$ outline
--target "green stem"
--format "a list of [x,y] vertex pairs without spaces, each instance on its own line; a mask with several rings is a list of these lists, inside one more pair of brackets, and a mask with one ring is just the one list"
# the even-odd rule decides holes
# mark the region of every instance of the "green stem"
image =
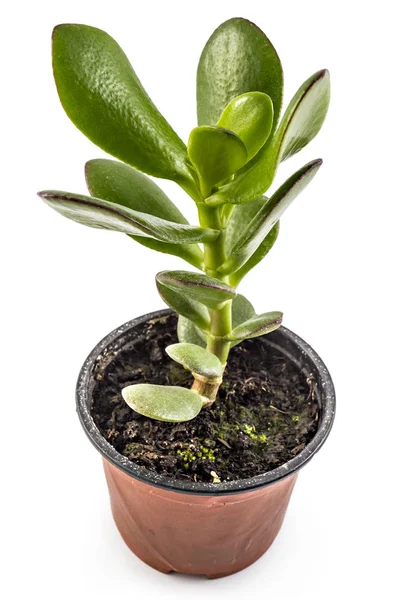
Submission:
[[[214,277],[225,283],[229,283],[228,277],[224,276],[217,272],[218,267],[225,262],[226,258],[225,235],[225,230],[221,218],[221,207],[210,207],[200,202],[198,206],[200,224],[205,227],[209,227],[220,231],[220,235],[215,242],[204,244],[205,271],[207,275]],[[218,357],[223,365],[226,364],[230,349],[230,342],[226,340],[226,336],[229,335],[232,329],[232,301],[227,301],[218,309],[210,311],[211,322],[210,331],[207,337],[207,349]],[[210,382],[204,381],[203,377],[201,382],[195,378],[195,382],[194,386],[196,390],[201,392],[203,389],[203,394],[210,399],[210,405],[215,399],[216,393],[220,385],[221,381]],[[210,383],[212,383],[212,389],[210,392]]]

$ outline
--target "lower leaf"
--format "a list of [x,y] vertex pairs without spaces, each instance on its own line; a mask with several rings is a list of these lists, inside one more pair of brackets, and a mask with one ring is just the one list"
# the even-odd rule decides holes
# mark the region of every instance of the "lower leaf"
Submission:
[[222,377],[223,371],[223,367],[217,356],[205,349],[191,343],[179,343],[170,345],[166,348],[166,352],[172,359],[191,371],[191,372],[207,378],[218,378]]
[[143,416],[165,422],[183,422],[188,421],[196,417],[199,413],[204,405],[204,401],[202,397],[194,391],[184,388],[172,386],[164,386],[148,384],[138,384],[125,387],[122,391],[122,396],[129,407]]
[[233,329],[229,337],[234,342],[252,338],[267,334],[280,327],[282,320],[282,312],[274,311],[255,316],[239,325]]
[[196,344],[198,346],[205,348],[207,344],[206,336],[200,328],[195,325],[192,321],[185,317],[179,314],[177,329],[177,334],[179,342]]
[[234,328],[255,315],[255,310],[251,303],[244,295],[238,294],[232,302],[232,325]]
[[177,313],[188,319],[198,326],[201,330],[208,330],[210,325],[210,315],[208,309],[201,303],[188,297],[181,293],[169,288],[161,283],[160,281],[156,281],[157,288],[160,295],[166,304]]

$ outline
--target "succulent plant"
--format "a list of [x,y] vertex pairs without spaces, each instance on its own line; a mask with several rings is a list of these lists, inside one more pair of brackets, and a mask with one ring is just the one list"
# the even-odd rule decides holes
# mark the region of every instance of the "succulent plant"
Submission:
[[[276,311],[257,315],[249,300],[237,293],[237,287],[245,275],[265,257],[276,241],[283,212],[312,179],[322,164],[320,159],[309,162],[278,187],[270,197],[264,196],[274,180],[279,164],[298,152],[314,138],[322,126],[329,104],[329,75],[327,70],[318,71],[299,88],[282,117],[283,73],[279,58],[270,41],[258,27],[243,18],[234,18],[225,22],[214,32],[202,52],[197,73],[197,100],[198,126],[191,131],[186,146],[153,104],[119,45],[104,31],[84,25],[67,24],[56,26],[53,35],[53,64],[55,80],[61,102],[69,118],[89,139],[121,162],[103,159],[88,161],[85,170],[90,196],[58,191],[43,191],[38,194],[51,207],[66,217],[88,226],[122,232],[148,248],[182,258],[198,270],[163,271],[156,275],[157,288],[164,302],[178,314],[178,342],[165,349],[171,358],[192,372],[194,379],[192,388],[143,384],[130,385],[122,391],[123,399],[136,411],[150,418],[172,422],[189,420],[216,400],[230,349],[245,339],[267,334],[280,326],[283,313]],[[175,181],[198,206],[199,224],[191,225],[173,203],[148,175]]]

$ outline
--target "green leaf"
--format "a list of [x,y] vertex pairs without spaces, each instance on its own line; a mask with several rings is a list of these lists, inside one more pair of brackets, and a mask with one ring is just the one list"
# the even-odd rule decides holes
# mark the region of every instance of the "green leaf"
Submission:
[[176,256],[183,259],[188,263],[200,269],[204,269],[204,257],[202,252],[198,246],[194,244],[178,244],[162,242],[151,238],[135,236],[129,236],[134,240],[140,243],[141,245],[153,250],[163,253]]
[[217,378],[222,377],[223,371],[223,367],[217,356],[205,349],[191,343],[178,343],[166,347],[167,354],[175,361],[182,365],[193,373],[206,377],[213,378]]
[[275,152],[279,153],[279,160],[283,161],[295,154],[310,143],[316,136],[319,132],[325,120],[329,106],[330,98],[330,78],[328,70],[320,70],[312,76],[303,84],[294,97],[285,113],[279,128],[279,133],[275,142]]
[[181,422],[188,421],[196,417],[201,410],[204,404],[202,397],[194,391],[185,388],[170,386],[163,386],[147,384],[138,384],[125,387],[122,391],[122,396],[129,407],[140,414],[153,419],[166,422]]
[[241,204],[233,206],[233,209],[226,228],[225,237],[225,246],[228,257],[236,243],[246,229],[249,224],[261,208],[269,199],[263,196],[246,204]]
[[[206,347],[206,335],[194,323],[185,317],[179,316],[177,330],[179,342],[191,343],[204,348]],[[232,301],[232,326],[234,327],[249,319],[255,315],[255,311],[251,303],[242,294],[237,294]]]
[[184,343],[192,343],[198,346],[205,348],[207,344],[205,335],[202,330],[198,327],[191,321],[185,317],[179,314],[177,329],[177,334],[179,342]]
[[280,326],[282,322],[282,313],[277,311],[273,312],[270,312],[255,316],[233,329],[229,337],[233,341],[239,341],[256,337],[272,332]]
[[274,136],[262,149],[251,166],[236,176],[234,180],[221,187],[217,193],[207,199],[207,204],[217,205],[229,202],[236,204],[250,202],[267,191],[273,180],[280,161],[285,159],[297,152],[309,143],[317,134],[321,128],[328,110],[330,90],[329,74],[327,70],[322,70],[310,77],[300,88],[290,103]]
[[237,287],[246,274],[258,264],[269,252],[275,243],[279,234],[280,222],[278,221],[260,244],[257,249],[245,263],[242,267],[232,274],[229,278],[230,285]]
[[242,18],[234,18],[225,22],[217,28],[208,41],[201,55],[197,73],[197,103],[198,121],[200,125],[213,125],[217,122],[223,110],[233,98],[247,92],[257,91],[265,93],[272,99],[274,110],[274,129],[280,114],[283,89],[283,73],[279,58],[272,44],[261,30],[254,24]]
[[64,216],[79,223],[92,227],[122,232],[131,235],[150,237],[166,242],[178,244],[183,243],[193,243],[203,241],[214,241],[218,236],[220,231],[200,227],[174,223],[145,213],[132,210],[120,205],[96,198],[59,191],[43,191],[38,194],[49,206]]
[[217,125],[233,132],[238,135],[245,145],[247,150],[247,160],[249,160],[254,156],[266,142],[271,132],[273,120],[273,106],[271,98],[266,94],[259,92],[250,92],[241,95],[233,99],[225,108],[217,124]]
[[[131,167],[120,162],[104,159],[95,159],[86,163],[85,168],[86,181],[91,195],[126,207],[133,210],[142,212],[180,224],[188,224],[187,220],[161,189],[149,178]],[[136,236],[131,236],[134,240],[147,247],[161,252],[178,256],[197,267],[202,269],[204,261],[203,253],[196,244],[172,244],[153,239]]]
[[221,182],[240,169],[247,162],[247,152],[246,147],[242,140],[234,133],[220,127],[203,126],[193,129],[190,134],[188,145],[188,154],[191,162],[195,168],[200,179],[200,186],[203,197],[207,197],[215,185]]
[[232,327],[234,328],[251,318],[255,315],[255,310],[251,303],[245,296],[239,294],[233,299],[232,306]]
[[217,270],[223,274],[235,273],[255,252],[288,207],[298,195],[311,181],[322,164],[322,160],[318,159],[307,164],[288,179],[272,196],[258,212],[249,224],[231,251],[230,258]]
[[176,181],[184,187],[191,187],[194,182],[185,161],[187,157],[185,145],[180,139],[154,105],[142,86],[126,56],[115,40],[102,30],[84,25],[64,24],[56,27],[53,32],[53,70],[59,96],[66,113],[76,126],[93,142],[110,154],[148,174]]
[[163,285],[160,281],[156,280],[157,289],[164,302],[179,315],[184,317],[190,320],[202,330],[207,331],[210,326],[210,316],[206,307],[201,303],[185,295],[180,292]]
[[217,279],[204,274],[196,273],[185,271],[164,271],[156,274],[156,281],[166,287],[172,290],[188,299],[191,299],[204,305],[212,309],[218,309],[225,302],[233,299],[236,295],[236,291],[232,288]]
[[135,169],[121,162],[105,159],[95,159],[87,162],[85,168],[86,181],[91,195],[126,207],[133,210],[153,215],[166,220],[181,224],[189,224],[184,216],[155,182]]

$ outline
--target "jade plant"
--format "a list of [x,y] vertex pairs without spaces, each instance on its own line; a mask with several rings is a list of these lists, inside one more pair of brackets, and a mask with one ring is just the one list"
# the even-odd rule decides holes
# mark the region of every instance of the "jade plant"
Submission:
[[[122,232],[148,248],[179,257],[197,269],[165,271],[156,274],[156,284],[163,301],[178,314],[178,342],[165,348],[169,356],[193,373],[192,388],[144,384],[129,385],[122,390],[123,398],[132,409],[148,417],[169,422],[188,421],[215,402],[231,347],[246,339],[267,334],[280,326],[283,313],[276,311],[256,314],[252,304],[236,290],[243,277],[264,258],[277,240],[281,215],[315,175],[323,161],[319,159],[309,162],[293,174],[268,197],[264,195],[273,183],[280,162],[296,154],[314,138],[322,126],[329,104],[329,74],[327,70],[318,71],[302,84],[280,119],[283,93],[283,73],[279,58],[270,41],[258,27],[243,18],[233,18],[225,22],[214,32],[202,52],[197,73],[197,103],[198,125],[190,132],[187,145],[181,140],[147,95],[126,56],[115,40],[102,30],[84,25],[66,24],[57,26],[53,33],[53,70],[59,97],[68,117],[91,141],[120,161],[97,159],[86,163],[85,172],[90,196],[60,191],[43,191],[38,194],[48,205],[66,217],[88,226]],[[176,182],[197,205],[199,224],[191,225],[173,203],[148,175]]]

